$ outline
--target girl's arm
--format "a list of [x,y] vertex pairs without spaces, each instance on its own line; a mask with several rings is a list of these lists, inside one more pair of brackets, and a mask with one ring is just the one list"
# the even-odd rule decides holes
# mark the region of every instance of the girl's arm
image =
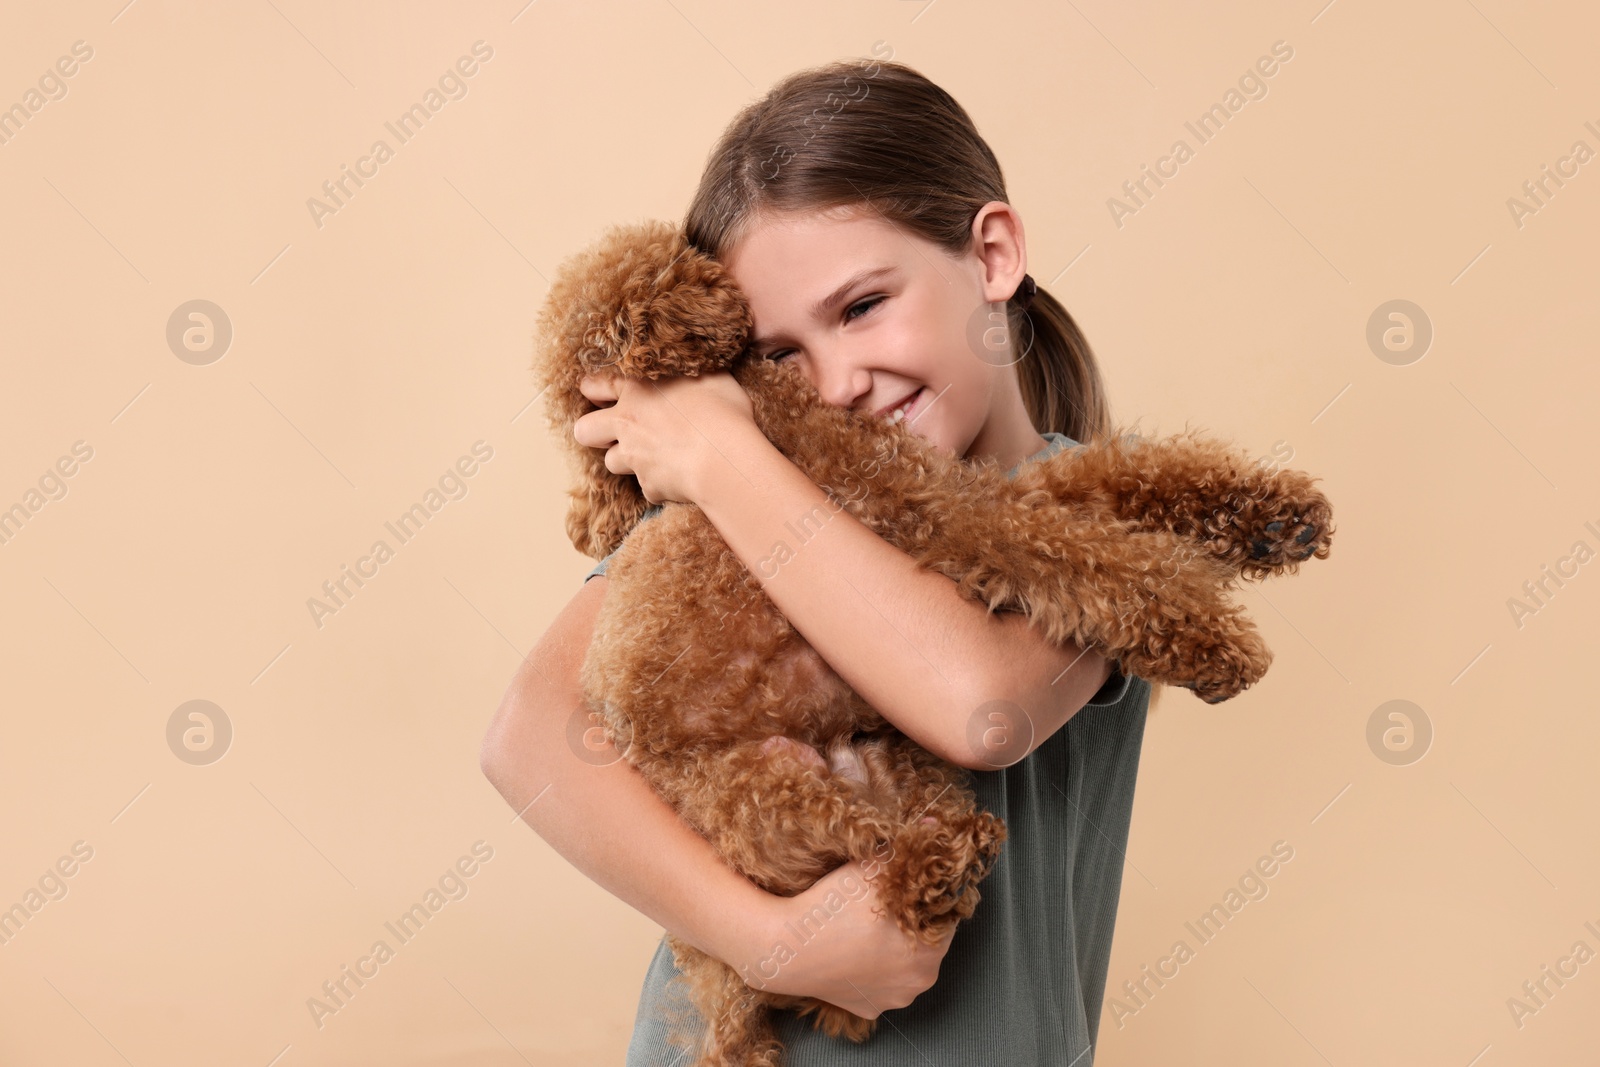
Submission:
[[603,575],[586,583],[524,660],[503,697],[482,744],[479,763],[486,776],[524,821],[571,863],[617,897],[698,948],[724,960],[738,959],[753,943],[769,896],[723,863],[706,840],[692,830],[624,759],[601,766],[578,758],[569,746],[568,725],[583,707],[578,677],[607,583]]
[[[488,779],[529,826],[586,876],[672,933],[734,967],[747,981],[781,993],[815,996],[870,1018],[889,1007],[902,1007],[933,984],[948,944],[924,946],[902,933],[892,921],[874,914],[875,894],[865,893],[860,864],[845,864],[793,899],[769,894],[726,865],[709,844],[674,811],[624,758],[600,767],[577,757],[568,744],[568,725],[584,706],[578,676],[609,581],[602,575],[588,580],[520,665],[483,739],[479,764]],[[772,957],[777,940],[794,941],[787,926],[802,923],[826,900],[834,914],[825,931],[779,967]],[[852,906],[839,910],[838,898],[850,898]]]
[[[835,671],[890,722],[933,754],[970,769],[989,770],[1018,761],[1055,733],[1110,678],[1111,666],[1101,654],[1071,645],[1052,645],[1018,613],[989,613],[985,606],[960,595],[951,579],[928,570],[854,518],[785,457],[752,422],[730,430],[695,479],[694,499],[779,610]],[[995,700],[1019,705],[1027,719],[999,732],[991,728]]]

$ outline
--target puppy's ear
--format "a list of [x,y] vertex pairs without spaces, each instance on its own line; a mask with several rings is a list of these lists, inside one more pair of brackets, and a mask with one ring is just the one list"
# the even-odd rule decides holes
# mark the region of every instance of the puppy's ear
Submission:
[[617,369],[627,377],[648,378],[692,376],[729,369],[745,351],[752,325],[748,302],[721,264],[688,246],[680,235],[657,246],[655,260],[662,261],[654,274],[639,272],[625,289],[622,307],[631,335],[619,354]]
[[574,460],[579,475],[565,525],[575,548],[597,560],[610,553],[650,506],[632,475],[615,475],[605,468],[603,450],[578,445],[572,424],[597,407],[580,392],[581,379],[592,373],[641,379],[692,375],[729,368],[744,352],[751,324],[748,303],[719,263],[688,245],[680,227],[662,221],[612,226],[596,244],[566,259],[559,267],[537,318],[533,382],[544,402],[547,422]]
[[568,492],[571,502],[566,519],[566,530],[573,545],[582,553],[598,561],[615,551],[628,533],[650,506],[634,477],[614,475],[604,467],[604,453],[590,448],[581,464],[592,469],[586,470],[576,486]]

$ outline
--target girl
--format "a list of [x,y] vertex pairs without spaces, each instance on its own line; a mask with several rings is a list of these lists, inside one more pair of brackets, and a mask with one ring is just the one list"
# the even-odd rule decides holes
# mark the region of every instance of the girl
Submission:
[[[847,863],[795,898],[773,897],[731,870],[619,756],[574,758],[568,739],[588,725],[576,679],[606,587],[603,560],[519,670],[484,741],[483,770],[532,827],[585,874],[672,932],[735,967],[750,986],[820,998],[880,1023],[864,1044],[828,1037],[791,1012],[775,1013],[788,1064],[1090,1064],[1098,1027],[1150,684],[1118,673],[1095,651],[1046,644],[1017,613],[991,614],[839,508],[760,434],[747,396],[727,372],[652,383],[591,376],[582,389],[600,408],[575,422],[578,443],[605,450],[608,470],[635,476],[649,501],[697,504],[776,605],[826,662],[887,719],[930,751],[972,770],[978,803],[1006,820],[1010,832],[975,915],[937,946],[921,946],[875,912],[868,870]],[[1028,277],[1024,233],[994,156],[959,103],[901,63],[838,63],[795,73],[737,116],[714,149],[685,222],[689,241],[725,264],[751,304],[755,357],[795,361],[827,402],[907,422],[918,435],[970,461],[990,457],[1013,474],[1020,464],[1110,432],[1109,414],[1095,359],[1067,311]],[[645,978],[627,1063],[653,1066],[694,1061],[667,1041],[675,1024],[700,1025],[670,982],[677,970],[663,942]],[[829,774],[820,753],[787,739],[774,739],[770,758],[802,760]]]

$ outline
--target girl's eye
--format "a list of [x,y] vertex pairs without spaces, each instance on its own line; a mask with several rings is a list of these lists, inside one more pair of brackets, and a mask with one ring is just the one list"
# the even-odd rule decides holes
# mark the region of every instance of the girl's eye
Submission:
[[[878,296],[860,302],[847,309],[846,316],[846,321],[850,321],[854,318],[858,318],[861,316],[854,316],[850,313],[860,309],[865,309],[869,310],[886,298],[882,296]],[[864,310],[861,314],[865,314]]]
[[[845,314],[845,320],[848,322],[860,317],[887,298],[881,295],[858,302],[848,308]],[[780,361],[794,350],[788,349],[782,349],[769,353],[765,358],[772,361]],[[852,314],[858,310],[862,311],[860,315]]]

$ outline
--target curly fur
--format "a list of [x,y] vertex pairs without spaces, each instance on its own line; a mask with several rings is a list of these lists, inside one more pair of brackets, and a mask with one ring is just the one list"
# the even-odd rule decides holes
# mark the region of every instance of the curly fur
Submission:
[[[1004,823],[976,805],[967,770],[931,755],[893,728],[827,665],[778,611],[697,506],[669,502],[656,520],[633,528],[648,505],[635,479],[607,471],[603,451],[577,445],[571,424],[594,407],[577,389],[583,375],[608,370],[639,380],[729,370],[751,398],[756,423],[775,446],[855,518],[992,611],[1021,611],[1048,639],[1098,649],[1127,674],[1191,688],[1207,703],[1228,699],[1264,676],[1272,654],[1228,592],[1236,581],[1296,571],[1300,562],[1329,555],[1331,506],[1302,471],[1266,471],[1235,448],[1193,432],[1152,440],[1125,432],[1028,463],[1010,479],[993,459],[958,460],[899,425],[826,404],[795,367],[746,357],[749,305],[720,264],[690,248],[677,228],[653,222],[611,228],[595,246],[565,262],[539,315],[535,377],[545,393],[547,419],[579,467],[566,529],[577,549],[598,560],[622,546],[608,568],[609,588],[580,677],[584,696],[632,765],[730,865],[770,892],[791,897],[851,858],[882,868],[873,883],[886,913],[909,933],[933,944],[972,912],[1006,835]],[[699,1065],[780,1063],[768,1009],[793,1007],[831,1035],[864,1041],[876,1023],[822,1002],[752,989],[730,966],[668,936],[706,1033],[694,1035]],[[764,743],[778,736],[828,757],[811,761]]]

